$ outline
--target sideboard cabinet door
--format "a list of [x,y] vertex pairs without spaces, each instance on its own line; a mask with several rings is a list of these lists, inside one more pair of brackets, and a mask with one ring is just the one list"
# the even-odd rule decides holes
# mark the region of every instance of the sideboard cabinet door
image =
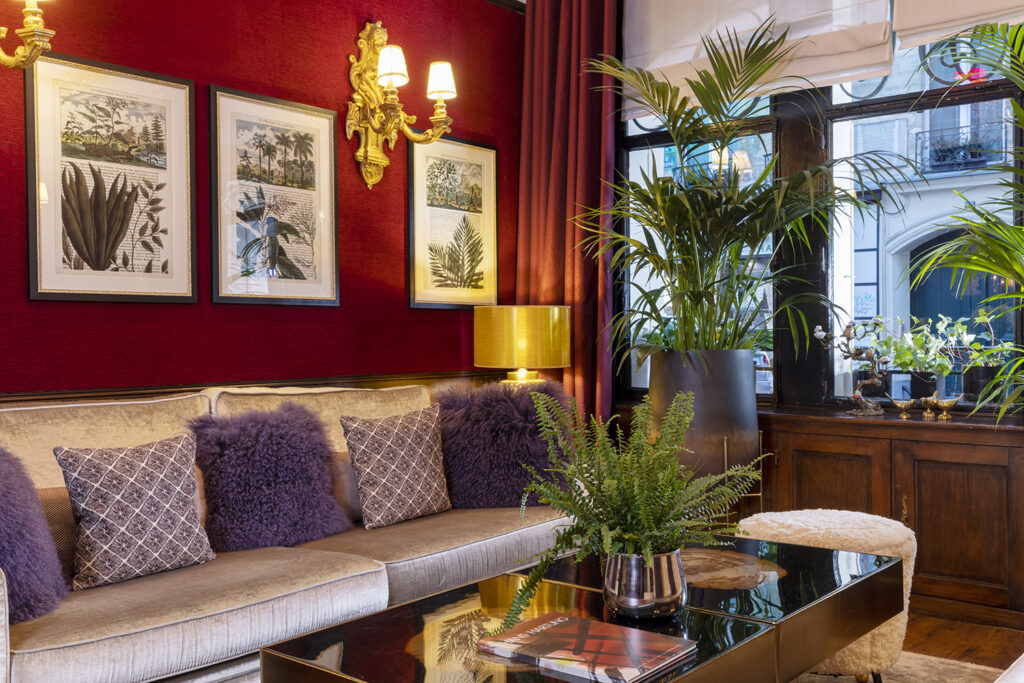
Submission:
[[776,509],[788,510],[821,508],[860,511],[888,517],[892,516],[891,493],[891,441],[886,439],[776,432],[774,438],[777,460],[774,487]]
[[904,522],[916,532],[918,547],[913,593],[922,595],[1019,610],[1024,607],[1021,600],[1024,565],[1021,554],[1024,535],[1024,449],[960,444],[894,441],[894,499]]

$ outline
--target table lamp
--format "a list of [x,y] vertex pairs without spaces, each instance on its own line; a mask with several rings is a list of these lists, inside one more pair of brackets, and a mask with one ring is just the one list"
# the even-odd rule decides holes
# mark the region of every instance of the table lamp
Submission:
[[568,306],[527,306],[482,306],[474,308],[474,363],[477,367],[498,368],[519,368],[508,373],[507,383],[528,383],[541,382],[536,369],[566,367],[570,365],[570,310]]

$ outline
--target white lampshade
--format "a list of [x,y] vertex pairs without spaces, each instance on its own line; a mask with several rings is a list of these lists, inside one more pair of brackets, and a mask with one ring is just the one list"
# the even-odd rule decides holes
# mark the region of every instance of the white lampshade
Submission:
[[733,171],[740,172],[747,171],[752,169],[751,161],[748,153],[743,150],[737,150],[733,152],[732,165]]
[[430,65],[427,89],[427,96],[431,99],[451,99],[456,97],[456,91],[452,68],[450,62],[432,62]]
[[394,45],[385,45],[379,53],[377,75],[378,83],[385,88],[397,88],[408,83],[409,79],[405,60],[401,47]]

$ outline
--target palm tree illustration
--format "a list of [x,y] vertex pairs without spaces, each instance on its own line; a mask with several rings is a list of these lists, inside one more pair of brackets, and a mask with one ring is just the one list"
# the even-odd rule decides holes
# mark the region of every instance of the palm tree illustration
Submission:
[[251,165],[252,160],[250,152],[248,150],[242,149],[239,155],[239,163],[241,164],[246,175],[245,180],[251,179],[252,170]]
[[267,182],[274,183],[272,172],[271,162],[277,158],[278,149],[275,145],[268,142],[265,149],[264,154],[267,160]]
[[253,135],[252,146],[258,151],[257,180],[262,174],[262,165],[263,157],[269,141],[267,135],[261,133]]
[[264,194],[262,186],[257,186],[255,197],[244,191],[236,216],[247,240],[238,253],[238,259],[243,263],[242,276],[249,277],[262,274],[269,278],[304,280],[306,274],[291,260],[284,247],[284,243],[291,243],[292,238],[302,238],[293,225],[276,217],[277,203],[273,198],[268,201]]
[[309,160],[313,152],[314,139],[312,134],[295,131],[292,135],[295,155],[299,161],[300,173],[300,187],[305,188],[305,162]]
[[289,158],[289,154],[293,146],[293,141],[288,132],[281,132],[274,135],[276,144],[283,154],[283,158],[281,164],[284,180],[284,184],[288,185],[288,179],[287,166]]

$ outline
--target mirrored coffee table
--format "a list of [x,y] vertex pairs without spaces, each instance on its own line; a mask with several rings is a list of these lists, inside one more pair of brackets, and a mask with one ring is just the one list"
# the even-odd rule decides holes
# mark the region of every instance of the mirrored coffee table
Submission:
[[[754,683],[788,681],[902,610],[902,568],[900,559],[736,538],[729,546],[710,548],[687,548],[684,553],[689,595],[687,607],[672,621],[618,623],[680,636],[697,641],[697,655],[660,679],[697,683],[734,680]],[[495,683],[558,680],[554,675],[507,660],[480,656],[474,642],[500,620],[523,576],[514,572],[398,606],[261,650],[262,681],[353,681],[396,683],[457,680]],[[604,608],[597,561],[576,564],[565,559],[551,569],[524,619],[558,610],[593,619],[613,619]]]

